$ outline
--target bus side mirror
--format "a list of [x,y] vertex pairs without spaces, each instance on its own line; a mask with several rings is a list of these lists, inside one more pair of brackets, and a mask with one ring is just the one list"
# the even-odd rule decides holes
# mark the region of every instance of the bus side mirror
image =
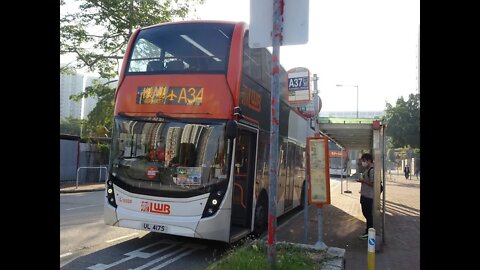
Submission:
[[229,139],[233,139],[237,137],[238,130],[238,126],[237,121],[233,120],[228,120],[226,126],[226,137]]

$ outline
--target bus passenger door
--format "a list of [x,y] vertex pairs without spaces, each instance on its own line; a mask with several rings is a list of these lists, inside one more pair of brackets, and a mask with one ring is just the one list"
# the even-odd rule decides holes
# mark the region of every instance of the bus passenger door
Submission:
[[256,144],[257,140],[257,133],[246,129],[239,128],[238,135],[236,139],[234,171],[234,180],[232,206],[232,230],[236,227],[250,228],[252,212],[253,196],[253,189],[255,173]]

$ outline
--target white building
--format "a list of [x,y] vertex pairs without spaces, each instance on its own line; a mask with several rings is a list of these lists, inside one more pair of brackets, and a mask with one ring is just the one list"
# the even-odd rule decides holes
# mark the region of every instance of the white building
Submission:
[[[357,118],[357,112],[355,111],[320,111],[320,117],[349,118]],[[359,111],[358,114],[358,118],[372,118],[377,119],[385,115],[385,111]]]
[[63,119],[67,117],[72,117],[80,119],[81,117],[81,111],[82,103],[73,101],[69,99],[70,96],[78,94],[82,92],[84,88],[83,85],[83,75],[79,74],[71,75],[65,75],[61,74],[60,79],[60,118]]
[[[93,85],[93,81],[98,78],[97,76],[87,75],[82,74],[68,75],[60,74],[60,118],[63,119],[67,117],[71,117],[79,119],[86,119],[91,111],[95,108],[97,101],[97,97],[89,97],[78,102],[68,99],[72,95],[77,95],[84,91],[86,87]],[[101,82],[106,82],[106,80],[102,79]]]
[[[87,118],[89,113],[94,109],[99,98],[95,97],[89,97],[83,100],[83,102],[82,119],[86,119]],[[94,80],[98,79],[100,77],[89,75],[85,75],[84,78],[84,89],[89,86],[93,85]],[[101,80],[99,81],[104,83],[108,81],[104,79],[99,79]]]

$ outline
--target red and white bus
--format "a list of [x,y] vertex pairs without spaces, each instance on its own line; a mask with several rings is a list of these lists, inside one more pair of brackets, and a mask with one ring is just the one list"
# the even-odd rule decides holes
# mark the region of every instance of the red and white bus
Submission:
[[346,177],[350,176],[350,166],[348,166],[349,160],[348,156],[348,152],[347,150],[340,147],[335,143],[331,141],[329,141],[329,172],[331,176],[335,175],[336,176],[341,176]]
[[[138,29],[132,34],[126,52],[115,97],[115,106],[109,176],[106,182],[106,193],[104,217],[106,224],[169,234],[229,242],[234,242],[252,232],[259,233],[267,228],[268,200],[270,124],[271,53],[266,49],[252,49],[248,47],[248,24],[222,21],[184,21],[156,25]],[[277,217],[303,204],[303,188],[305,180],[305,155],[306,137],[313,134],[308,121],[286,103],[286,72],[282,67],[280,74],[279,168],[277,201]]]

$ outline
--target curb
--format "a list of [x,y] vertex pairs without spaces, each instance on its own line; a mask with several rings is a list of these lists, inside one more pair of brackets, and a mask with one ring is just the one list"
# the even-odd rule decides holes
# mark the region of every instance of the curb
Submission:
[[77,189],[73,188],[65,189],[60,189],[60,193],[75,193],[86,192],[99,191],[103,191],[106,189],[103,187],[101,188],[84,189],[80,188]]
[[325,261],[323,265],[322,270],[345,270],[345,254],[346,250],[342,248],[334,247],[322,247],[314,245],[303,244],[299,243],[286,242],[282,241],[283,242],[277,242],[277,245],[289,245],[298,247],[303,249],[319,251],[326,251],[325,257]]
[[[319,252],[319,254],[324,252],[324,256],[323,263],[321,267],[322,270],[345,270],[345,254],[346,250],[342,248],[332,247],[319,246],[297,243],[281,241],[276,243],[277,246],[294,246],[298,248]],[[228,257],[228,255],[214,262],[209,264],[207,267],[215,267]],[[245,245],[252,245],[259,243],[267,244],[265,240],[256,239]]]

